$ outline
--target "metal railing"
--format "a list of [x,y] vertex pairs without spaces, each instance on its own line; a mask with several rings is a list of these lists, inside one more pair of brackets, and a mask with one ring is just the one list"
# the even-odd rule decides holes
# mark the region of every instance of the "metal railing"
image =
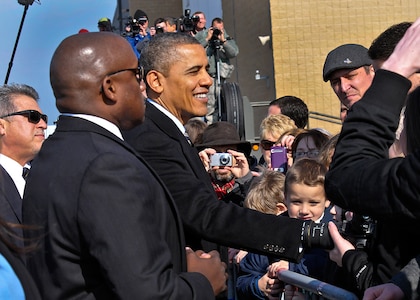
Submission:
[[321,299],[344,300],[356,300],[359,298],[352,293],[348,291],[338,287],[305,275],[286,270],[285,270],[278,273],[278,276],[281,281],[303,289],[305,292],[306,299]]
[[330,115],[312,111],[310,111],[309,114],[309,119],[315,119],[320,120],[331,123],[338,124],[342,125],[340,118],[335,116]]

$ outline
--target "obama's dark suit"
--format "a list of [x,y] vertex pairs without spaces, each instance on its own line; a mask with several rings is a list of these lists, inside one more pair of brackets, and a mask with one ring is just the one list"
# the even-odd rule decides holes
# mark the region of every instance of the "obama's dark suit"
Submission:
[[145,121],[142,125],[123,133],[126,140],[138,151],[160,176],[171,193],[176,203],[186,230],[187,245],[201,249],[200,238],[223,245],[238,248],[244,248],[253,252],[275,255],[296,262],[301,256],[299,249],[301,245],[301,234],[303,221],[295,219],[264,214],[232,204],[228,204],[218,200],[205,170],[196,150],[187,142],[184,136],[173,121],[148,101],[146,105]]

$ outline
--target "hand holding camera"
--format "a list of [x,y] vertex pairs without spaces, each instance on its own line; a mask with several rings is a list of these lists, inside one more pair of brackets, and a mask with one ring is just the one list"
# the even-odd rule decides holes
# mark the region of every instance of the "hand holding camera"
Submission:
[[210,158],[210,167],[232,167],[233,165],[233,158],[232,154],[228,153],[214,153]]
[[240,178],[246,176],[250,171],[248,161],[244,153],[233,150],[227,150],[227,152],[218,152],[212,148],[207,148],[199,152],[199,155],[207,171],[217,169],[224,168],[229,169],[236,178]]

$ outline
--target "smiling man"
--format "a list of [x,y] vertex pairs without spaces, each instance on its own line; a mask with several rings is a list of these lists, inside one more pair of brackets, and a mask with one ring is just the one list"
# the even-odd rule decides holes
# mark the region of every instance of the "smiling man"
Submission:
[[[179,33],[162,33],[155,36],[144,49],[139,63],[144,67],[147,93],[145,120],[143,124],[123,133],[124,139],[134,147],[154,169],[165,183],[172,195],[179,211],[185,229],[187,245],[194,249],[203,249],[207,251],[215,249],[220,245],[246,249],[254,252],[271,254],[293,261],[299,260],[302,254],[300,246],[314,245],[325,240],[312,241],[312,233],[302,234],[307,229],[312,231],[314,224],[300,220],[265,214],[218,200],[214,189],[196,149],[190,145],[186,138],[184,125],[190,118],[204,116],[207,111],[207,95],[212,79],[207,72],[208,62],[205,50],[195,38],[187,34]],[[280,228],[268,234],[261,234],[269,227]],[[328,239],[328,234],[323,233],[323,237]],[[210,241],[218,245],[208,243]]]
[[345,44],[336,48],[329,52],[324,63],[323,74],[323,79],[325,82],[330,81],[331,86],[341,103],[345,105],[348,109],[356,102],[360,100],[371,84],[375,73],[372,65],[372,61],[368,55],[368,49],[361,45],[355,44]]

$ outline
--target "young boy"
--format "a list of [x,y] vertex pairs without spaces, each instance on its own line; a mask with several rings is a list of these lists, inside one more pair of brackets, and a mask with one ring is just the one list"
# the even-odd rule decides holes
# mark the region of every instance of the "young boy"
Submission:
[[[264,299],[270,294],[272,295],[281,292],[281,285],[277,278],[277,272],[281,269],[286,269],[321,280],[325,280],[327,276],[325,275],[326,266],[332,262],[328,258],[328,253],[322,249],[310,249],[305,252],[303,259],[298,263],[289,263],[285,261],[281,261],[273,262],[266,256],[250,253],[244,257],[240,264],[241,276],[238,277],[237,284],[237,292],[241,299]],[[332,215],[325,209],[330,205],[330,201],[326,197],[324,189],[324,180],[327,169],[324,165],[313,159],[307,158],[302,158],[294,163],[286,174],[284,188],[284,200],[288,210],[282,214],[287,214],[292,218],[296,218],[318,222],[327,222],[332,220]]]
[[[239,275],[236,281],[236,292],[239,299],[266,299],[266,296],[271,292],[272,288],[268,289],[275,284],[279,284],[278,278],[270,278],[266,268],[271,264],[267,256],[253,253],[247,253],[243,251],[239,251],[236,262],[240,263],[240,269]],[[259,176],[254,178],[244,202],[245,207],[266,213],[278,215],[284,213],[287,209],[284,197],[284,187],[285,175],[277,171],[267,169]],[[239,262],[238,256],[243,259]]]

